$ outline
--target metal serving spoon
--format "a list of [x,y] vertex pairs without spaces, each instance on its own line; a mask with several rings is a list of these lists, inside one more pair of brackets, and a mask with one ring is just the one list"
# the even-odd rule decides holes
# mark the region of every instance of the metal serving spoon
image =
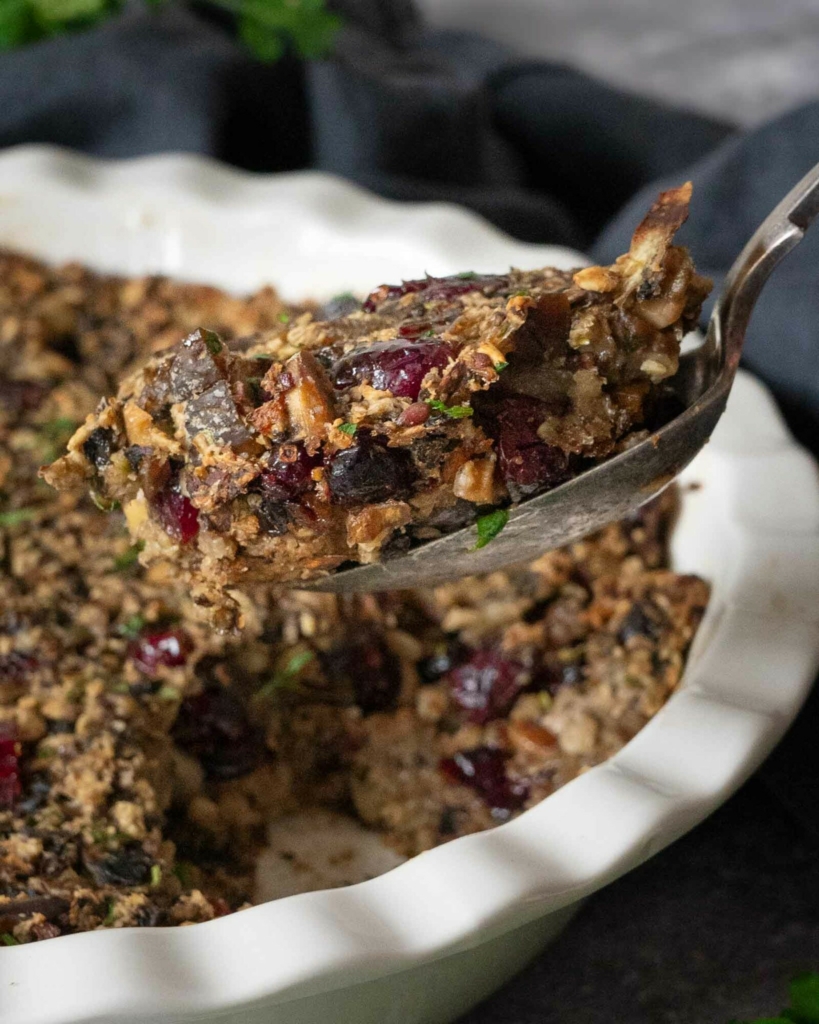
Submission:
[[799,242],[819,212],[819,164],[808,173],[765,219],[731,267],[712,314],[704,343],[681,356],[679,372],[668,382],[686,410],[639,444],[559,486],[511,508],[507,526],[489,545],[475,551],[476,529],[470,526],[423,544],[385,562],[354,566],[312,583],[310,589],[335,592],[392,590],[424,586],[532,560],[546,551],[569,543],[611,522],[627,516],[667,486],[703,448],[723,412],[736,373],[747,328],[756,300],[773,269]]

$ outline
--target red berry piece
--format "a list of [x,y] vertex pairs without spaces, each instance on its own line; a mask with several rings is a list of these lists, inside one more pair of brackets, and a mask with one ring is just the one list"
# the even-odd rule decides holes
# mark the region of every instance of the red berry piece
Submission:
[[564,451],[541,440],[537,432],[549,413],[548,407],[537,399],[517,394],[503,399],[502,403],[492,409],[488,418],[488,430],[496,439],[500,470],[513,498],[517,500],[541,489],[555,486],[567,479],[569,472],[569,459]]
[[366,639],[337,647],[325,656],[325,665],[327,673],[336,686],[351,687],[356,702],[364,714],[387,710],[394,706],[400,689],[401,682],[400,661],[379,637],[370,635]]
[[3,722],[0,726],[0,810],[7,810],[12,808],[21,791],[19,760],[22,752],[21,744],[11,723]]
[[259,482],[266,497],[278,502],[294,500],[312,486],[312,471],[322,463],[319,455],[310,455],[301,443],[288,443],[280,446],[273,451],[265,469],[260,475]]
[[178,745],[200,761],[207,777],[216,780],[228,780],[237,778],[250,772],[259,764],[264,755],[263,740],[247,719],[244,704],[224,686],[212,686],[198,694],[183,701],[173,731],[173,736]]
[[195,539],[199,531],[199,516],[198,511],[187,496],[181,493],[177,486],[171,486],[159,492],[151,502],[154,515],[166,532],[176,540],[183,544],[187,544]]
[[494,649],[476,650],[469,660],[451,670],[448,677],[451,694],[456,703],[467,712],[468,720],[481,724],[503,715],[511,706],[522,688],[528,682],[526,670],[519,662]]
[[498,749],[487,747],[478,747],[473,749],[456,753],[453,757],[443,759],[439,765],[440,770],[448,782],[468,786],[475,790],[490,808],[504,816],[522,807],[527,796],[528,788],[524,783],[510,780],[507,775],[505,766],[506,756]]
[[128,646],[128,654],[140,671],[149,676],[154,677],[161,666],[170,667],[179,667],[185,664],[193,648],[192,640],[186,632],[178,627],[173,629],[156,629],[143,632]]
[[378,439],[363,431],[359,431],[356,445],[336,452],[329,460],[327,478],[333,502],[343,506],[353,506],[380,502],[405,496],[411,489],[415,476],[415,471],[412,457],[406,449],[388,447]]
[[451,346],[435,340],[410,344],[400,341],[388,341],[379,343],[364,351],[345,356],[336,363],[333,372],[336,387],[345,388],[367,381],[374,389],[391,392],[394,396],[417,399],[424,379],[433,368],[443,369],[455,354]]

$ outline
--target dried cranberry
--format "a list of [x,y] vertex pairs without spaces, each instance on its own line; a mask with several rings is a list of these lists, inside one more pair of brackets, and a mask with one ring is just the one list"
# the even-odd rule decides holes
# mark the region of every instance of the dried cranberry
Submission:
[[505,713],[509,708],[527,681],[526,672],[521,663],[495,649],[475,650],[469,660],[450,671],[448,679],[452,696],[459,706],[468,712],[468,717],[471,721],[482,724]]
[[349,448],[336,452],[329,461],[327,479],[332,499],[335,503],[346,506],[362,505],[385,501],[391,498],[403,497],[410,491],[415,474],[412,456],[404,449],[387,447],[382,441],[363,431],[359,431],[357,444]]
[[443,759],[439,765],[441,772],[449,782],[468,786],[475,790],[492,810],[506,813],[519,809],[525,801],[527,794],[527,786],[521,782],[514,782],[508,778],[505,768],[506,755],[499,750],[487,747],[478,747],[473,749],[456,753],[453,757]]
[[198,695],[183,700],[173,731],[173,737],[181,748],[200,760],[208,778],[219,780],[235,779],[250,772],[260,763],[264,751],[261,737],[248,720],[243,704],[231,691],[222,686],[211,686]]
[[19,761],[22,751],[21,745],[16,735],[16,731],[10,723],[2,722],[0,726],[0,809],[10,809],[21,793],[20,770]]
[[98,885],[130,886],[146,884],[149,880],[153,863],[152,859],[139,844],[129,844],[114,852],[100,857],[86,850],[83,856],[84,865]]
[[401,684],[400,661],[379,636],[369,635],[362,640],[349,642],[330,651],[325,657],[324,662],[327,673],[335,686],[351,686],[356,703],[365,714],[386,710],[394,706]]
[[189,543],[197,537],[199,530],[199,513],[188,497],[181,493],[177,485],[171,485],[154,496],[151,502],[153,513],[165,531],[176,540],[183,544]]
[[94,466],[99,471],[105,468],[110,462],[115,440],[114,432],[107,428],[96,428],[82,445],[84,455]]
[[294,500],[312,486],[312,470],[322,463],[319,455],[310,455],[301,443],[289,443],[278,446],[272,453],[258,481],[266,497],[278,502]]
[[192,640],[186,632],[179,628],[144,631],[128,645],[128,655],[140,671],[150,676],[155,676],[160,666],[171,667],[178,667],[185,664],[193,648]]
[[527,395],[505,396],[502,402],[492,406],[486,421],[487,429],[496,441],[500,469],[512,497],[517,500],[540,489],[555,486],[567,479],[569,472],[569,458],[563,450],[543,442],[538,435],[538,428],[548,416],[548,405]]
[[365,350],[342,357],[333,368],[335,387],[344,388],[366,381],[377,390],[389,391],[395,396],[416,399],[419,395],[424,377],[434,368],[444,368],[455,353],[451,346],[435,340],[411,344],[401,341],[390,341],[380,342]]

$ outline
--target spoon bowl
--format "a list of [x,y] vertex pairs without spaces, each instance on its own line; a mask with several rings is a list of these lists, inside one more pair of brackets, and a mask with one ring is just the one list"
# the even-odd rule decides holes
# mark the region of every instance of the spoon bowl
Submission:
[[773,269],[799,242],[819,212],[819,164],[806,175],[764,220],[735,261],[718,296],[704,342],[681,357],[678,373],[668,382],[683,411],[642,441],[559,486],[510,508],[508,524],[489,544],[476,550],[476,529],[467,527],[420,545],[386,561],[343,568],[331,576],[317,580],[306,588],[330,592],[395,590],[433,585],[463,576],[490,572],[510,565],[533,560],[546,551],[573,542],[611,522],[625,518],[669,485],[703,448],[725,408],[738,366],[747,328],[756,301]]

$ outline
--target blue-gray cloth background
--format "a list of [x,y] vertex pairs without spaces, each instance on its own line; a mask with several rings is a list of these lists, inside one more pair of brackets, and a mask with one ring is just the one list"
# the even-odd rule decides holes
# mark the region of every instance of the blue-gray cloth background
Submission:
[[[233,38],[230,23],[202,7],[130,8],[115,20],[83,33],[38,43],[0,57],[0,147],[32,142],[56,143],[110,158],[177,150],[208,154],[242,168],[266,172],[316,167],[347,177],[383,195],[400,200],[449,200],[469,206],[512,235],[530,241],[568,244],[607,262],[626,248],[631,229],[658,188],[692,178],[696,200],[680,239],[692,249],[699,268],[719,282],[748,236],[777,201],[819,158],[819,102],[809,102],[751,130],[615,89],[565,65],[527,59],[475,34],[427,29],[409,0],[337,0],[346,24],[330,60],[305,63],[289,57],[272,66],[256,62]],[[790,974],[819,966],[819,706],[812,700],[764,770],[704,826],[595,898],[560,940],[505,991],[468,1015],[467,1024],[672,1024],[709,1024],[779,1010]],[[761,300],[746,344],[745,363],[772,387],[796,434],[816,452],[819,442],[819,226],[772,279]]]

